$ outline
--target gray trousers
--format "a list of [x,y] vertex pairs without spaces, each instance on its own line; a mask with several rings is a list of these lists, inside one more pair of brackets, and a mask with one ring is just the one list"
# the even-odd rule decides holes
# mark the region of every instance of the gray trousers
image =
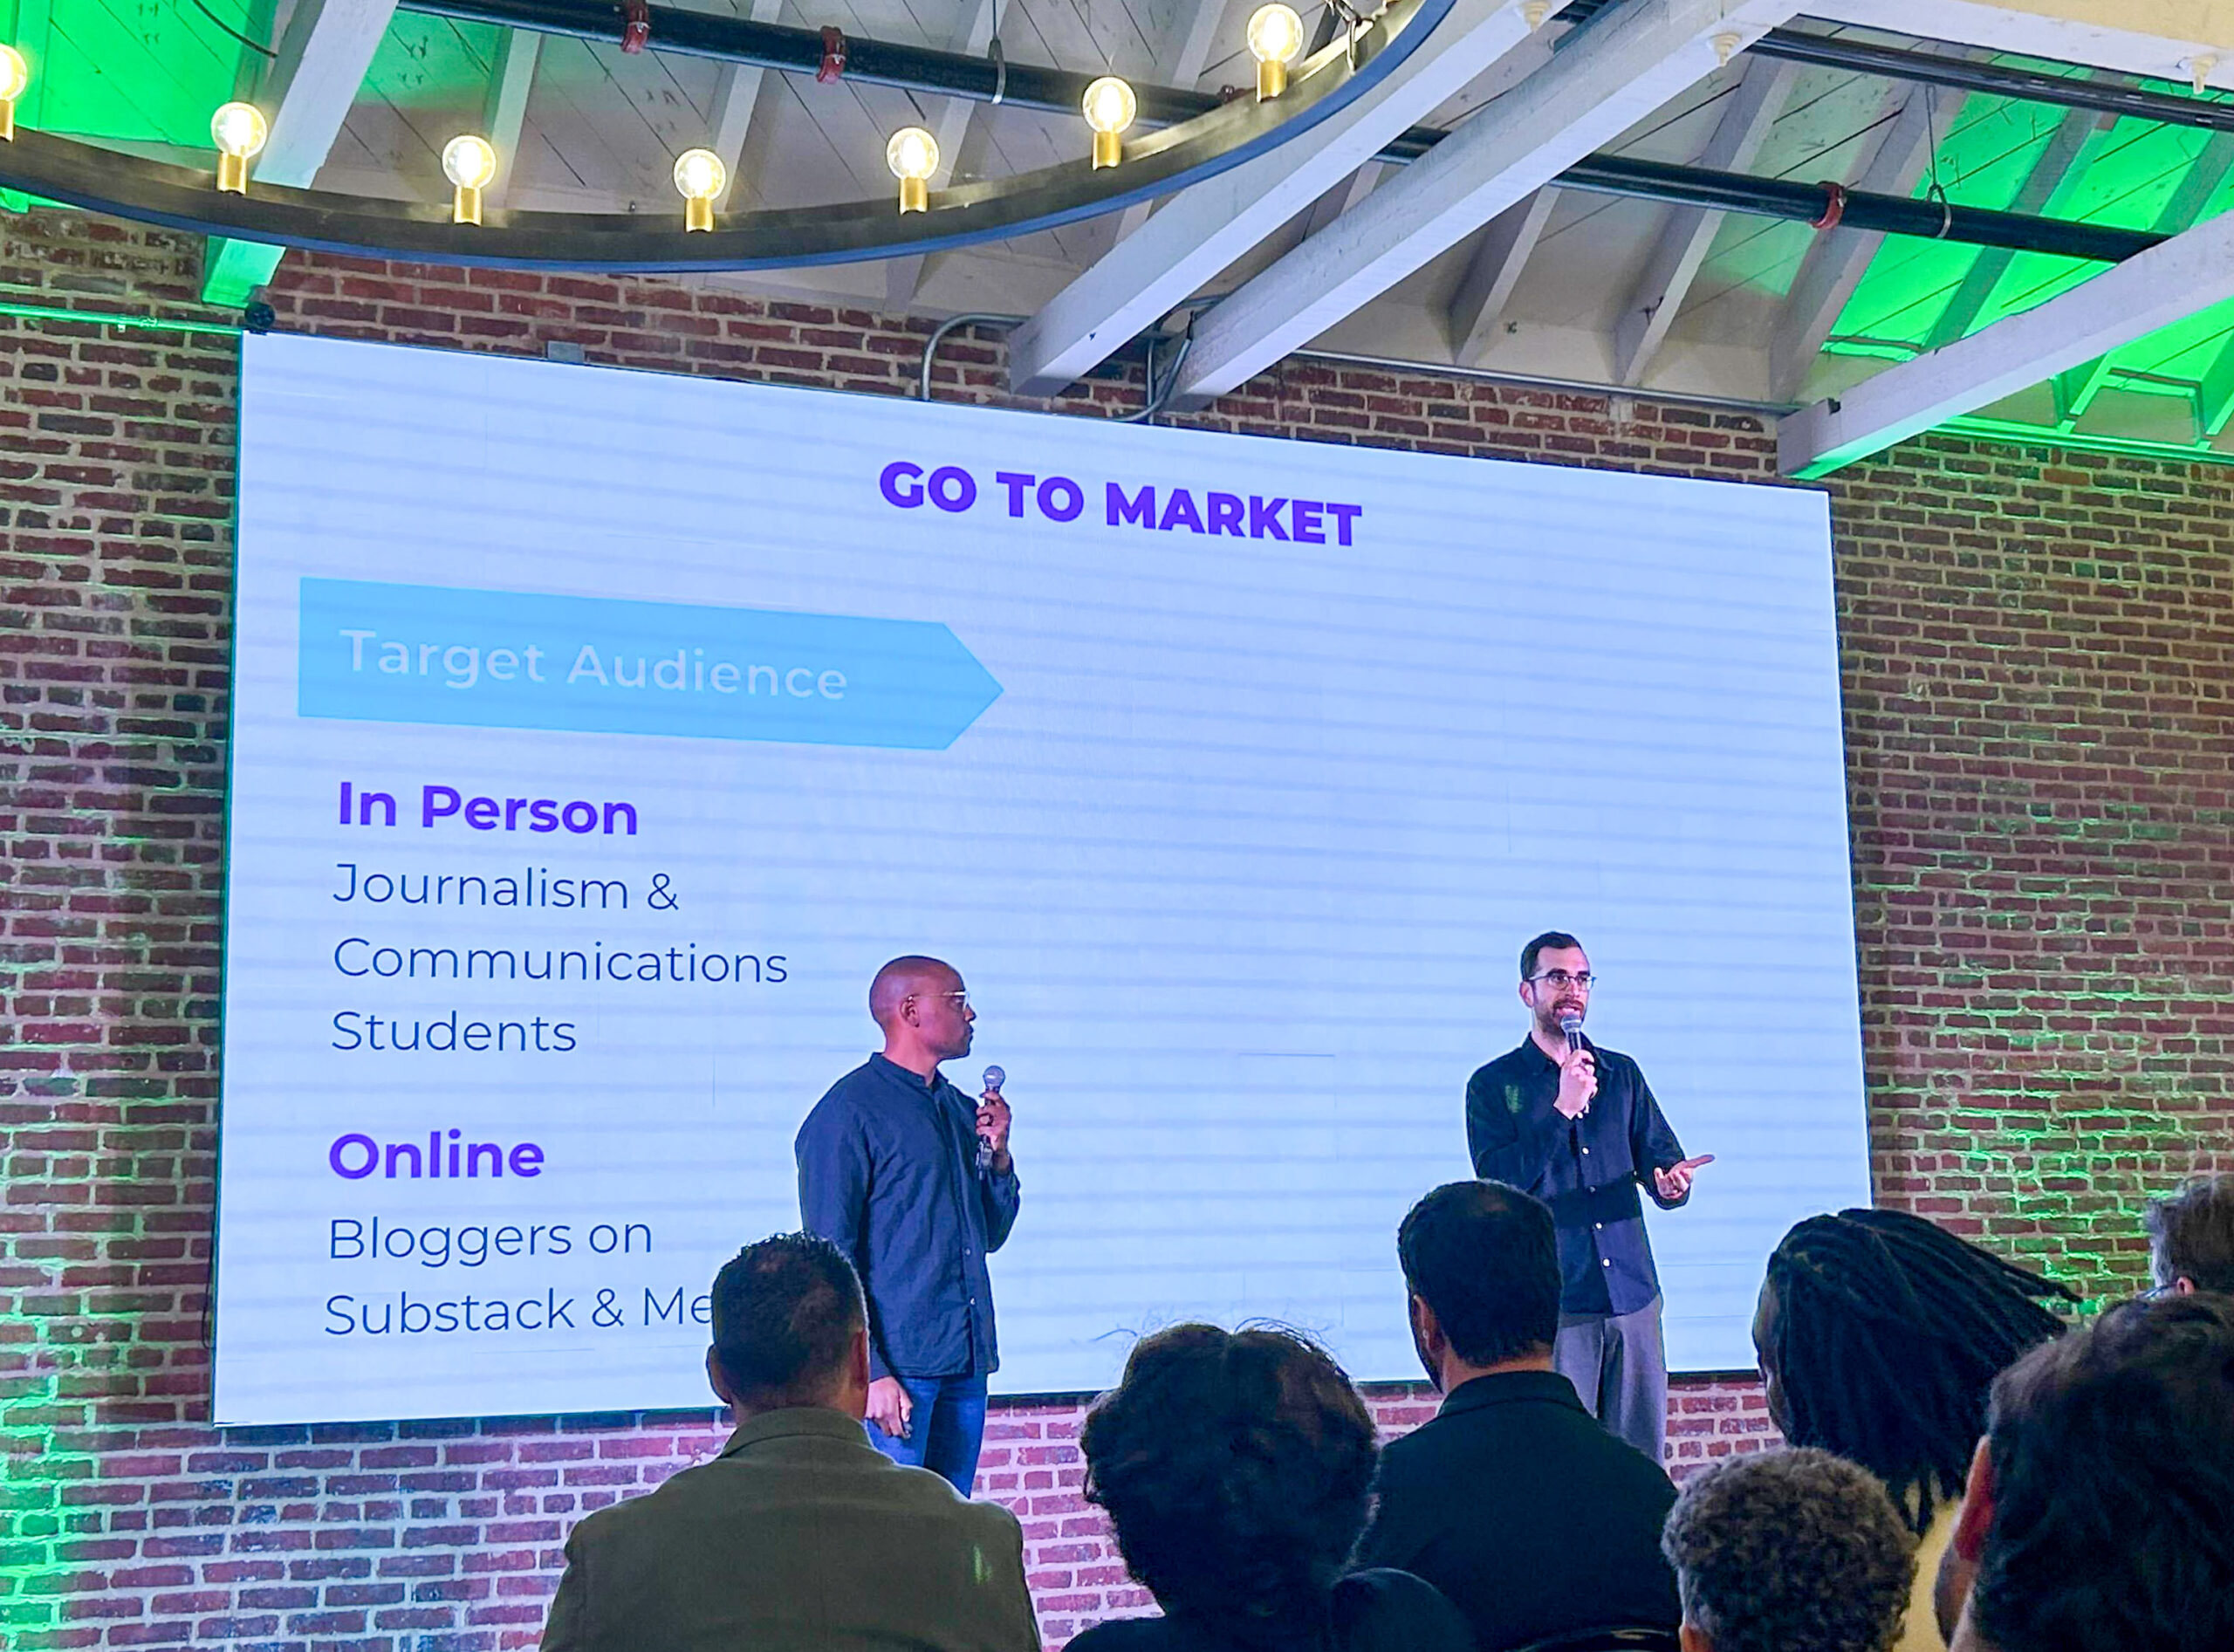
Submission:
[[1645,1306],[1630,1313],[1614,1316],[1561,1314],[1553,1347],[1553,1367],[1572,1381],[1585,1408],[1613,1434],[1646,1454],[1655,1464],[1663,1463],[1668,1388],[1662,1328],[1662,1300],[1657,1296]]

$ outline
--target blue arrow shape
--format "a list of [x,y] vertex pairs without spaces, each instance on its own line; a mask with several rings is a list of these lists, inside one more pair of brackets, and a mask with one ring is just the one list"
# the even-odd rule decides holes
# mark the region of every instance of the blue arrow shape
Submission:
[[948,748],[1001,695],[1002,688],[943,623],[307,578],[300,581],[298,713],[308,717],[931,750]]

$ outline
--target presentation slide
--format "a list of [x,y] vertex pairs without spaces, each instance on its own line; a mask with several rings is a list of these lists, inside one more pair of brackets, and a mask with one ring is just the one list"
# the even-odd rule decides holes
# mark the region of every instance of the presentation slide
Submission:
[[975,1051],[947,1073],[974,1095],[987,1064],[1006,1070],[1022,1211],[993,1267],[1004,1395],[1103,1388],[1139,1334],[1186,1319],[1285,1320],[1321,1337],[1360,1381],[1417,1377],[1393,1235],[1421,1193],[1470,1174],[1463,1105],[1469,1074],[1525,1037],[1517,953],[1539,930],[1573,930],[1598,976],[1588,1032],[1639,1061],[1689,1155],[1714,1154],[1686,1208],[1648,1211],[1676,1370],[1750,1368],[1749,1321],[1765,1253],[1793,1219],[1869,1195],[1827,511],[1819,493],[1262,439],[307,338],[245,338],[223,1017],[216,1420],[268,1423],[702,1407],[712,1276],[742,1244],[800,1224],[793,1137],[824,1091],[881,1045],[866,1001],[877,967],[909,952],[951,961],[977,1013]]

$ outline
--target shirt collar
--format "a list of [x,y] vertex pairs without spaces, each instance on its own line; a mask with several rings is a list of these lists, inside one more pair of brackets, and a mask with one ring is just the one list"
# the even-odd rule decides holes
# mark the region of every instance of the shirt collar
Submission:
[[1532,1034],[1524,1038],[1516,1053],[1525,1059],[1532,1058],[1533,1062],[1538,1067],[1545,1069],[1557,1069],[1559,1064],[1549,1056],[1536,1041]]
[[750,1446],[775,1438],[801,1436],[833,1438],[866,1445],[867,1436],[861,1422],[843,1412],[824,1407],[786,1407],[757,1414],[737,1425],[720,1455],[726,1457],[734,1456]]
[[942,1081],[942,1075],[935,1068],[932,1077],[928,1080],[890,1059],[881,1052],[871,1052],[869,1062],[872,1068],[908,1085],[917,1092],[935,1093]]
[[1553,1403],[1580,1411],[1584,1409],[1571,1380],[1556,1371],[1519,1370],[1491,1373],[1469,1380],[1446,1395],[1436,1415],[1441,1417],[1505,1403],[1521,1402]]

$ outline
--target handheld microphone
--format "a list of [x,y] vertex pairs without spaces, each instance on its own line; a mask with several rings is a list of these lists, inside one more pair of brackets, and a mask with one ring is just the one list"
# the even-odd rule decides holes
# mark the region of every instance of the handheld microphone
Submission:
[[[986,1066],[983,1075],[983,1092],[988,1095],[998,1098],[1005,1081],[1005,1071],[997,1064]],[[977,1137],[977,1168],[980,1173],[989,1170],[992,1155],[992,1149],[989,1140],[982,1134]]]
[[[1583,1024],[1582,1017],[1571,1011],[1559,1017],[1559,1026],[1568,1043],[1571,1051],[1580,1051],[1586,1047],[1584,1042],[1581,1030]],[[1586,1113],[1589,1109],[1589,1103],[1586,1100],[1581,1109]]]

